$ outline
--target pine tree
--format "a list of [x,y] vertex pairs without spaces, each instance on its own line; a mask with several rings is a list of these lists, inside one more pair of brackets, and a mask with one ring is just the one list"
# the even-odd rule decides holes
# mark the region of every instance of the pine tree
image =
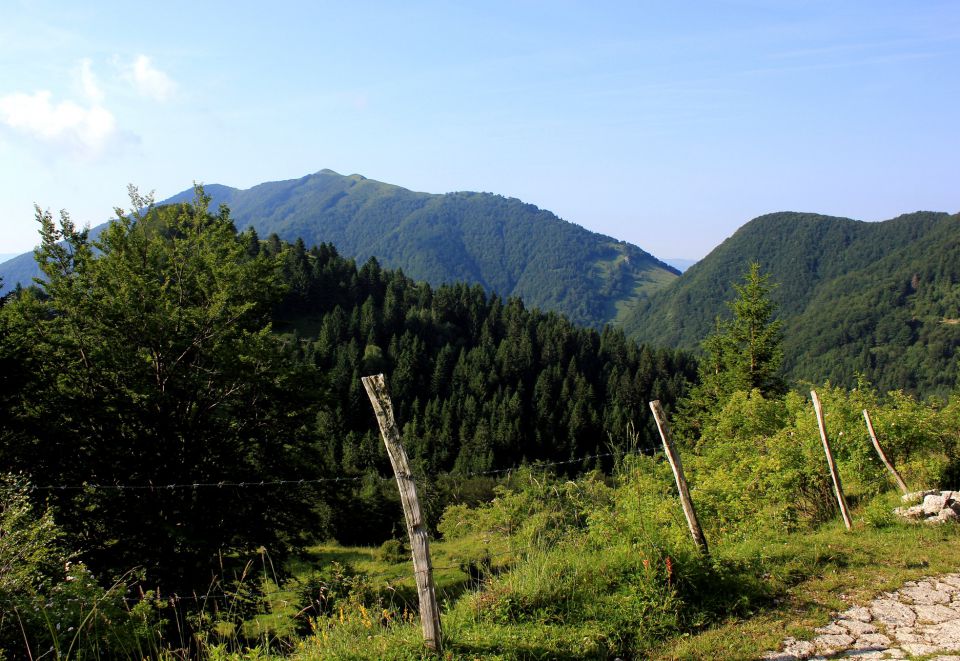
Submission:
[[738,297],[726,303],[733,316],[727,320],[717,319],[715,332],[702,342],[703,356],[699,365],[699,383],[678,406],[680,415],[675,425],[679,434],[688,438],[698,436],[704,425],[733,392],[757,390],[766,397],[782,395],[786,388],[780,372],[783,356],[781,322],[774,318],[776,306],[769,298],[775,286],[769,283],[769,275],[761,273],[759,263],[752,263],[740,284],[733,284]]
[[725,333],[719,344],[722,354],[722,363],[731,376],[730,385],[737,390],[758,390],[765,396],[782,394],[785,386],[779,372],[783,359],[782,342],[782,323],[774,318],[776,306],[769,298],[774,286],[769,283],[769,274],[761,274],[759,263],[752,263],[742,283],[733,285],[739,297],[728,304],[734,315],[732,321],[724,326]]

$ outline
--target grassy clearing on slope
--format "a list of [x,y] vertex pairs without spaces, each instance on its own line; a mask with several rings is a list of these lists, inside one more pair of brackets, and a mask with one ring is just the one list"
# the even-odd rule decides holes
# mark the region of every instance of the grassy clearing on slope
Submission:
[[[522,659],[545,658],[557,659],[610,658],[615,655],[657,659],[749,659],[778,646],[785,636],[808,637],[835,612],[867,601],[880,591],[896,589],[906,580],[956,570],[960,527],[896,524],[871,528],[860,510],[855,531],[847,532],[838,521],[829,523],[815,531],[770,536],[764,540],[715,545],[713,561],[707,563],[691,555],[672,560],[674,576],[668,579],[665,563],[651,569],[652,561],[622,544],[600,549],[572,542],[531,554],[513,569],[447,605],[443,615],[446,658]],[[399,622],[373,621],[358,609],[318,624],[313,634],[299,641],[294,659],[416,659],[425,657],[418,622],[408,619]]]
[[657,292],[663,289],[677,279],[676,275],[666,269],[652,268],[645,274],[645,278],[637,282],[630,295],[613,302],[607,313],[611,324],[618,327],[624,327],[625,323],[632,318],[641,304]]

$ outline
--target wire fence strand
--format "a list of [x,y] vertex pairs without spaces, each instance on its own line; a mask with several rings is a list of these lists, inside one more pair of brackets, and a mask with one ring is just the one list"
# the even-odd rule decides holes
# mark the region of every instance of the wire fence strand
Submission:
[[[84,482],[77,484],[32,485],[28,488],[32,491],[147,491],[156,492],[204,489],[238,489],[286,486],[303,486],[332,483],[364,482],[368,480],[391,482],[395,480],[395,476],[362,476],[341,476],[295,479],[271,480],[217,481],[158,484],[111,484]],[[581,463],[599,459],[637,455],[644,453],[636,451],[626,451],[621,453],[611,452],[590,455],[559,461],[519,464],[506,468],[464,473],[445,473],[451,477],[465,479],[479,477],[510,474],[526,468],[535,470]],[[416,478],[420,476],[407,475],[399,477]]]
[[[391,483],[399,476],[378,476],[362,475],[280,480],[196,482],[161,484],[103,484],[90,482],[71,485],[30,485],[30,491],[150,491],[160,493],[181,490],[208,489],[240,489],[285,486],[300,486],[329,483],[345,483],[372,480]],[[584,463],[594,460],[644,455],[642,451],[624,451],[599,453],[559,461],[524,463],[505,468],[463,473],[447,473],[450,477],[464,479],[511,474],[525,469],[538,470]],[[149,597],[153,601],[172,605],[183,602],[203,603],[214,602],[228,602],[246,599],[264,600],[282,595],[287,597],[296,592],[296,587],[268,592],[252,591],[248,596],[238,592],[233,593],[180,595],[176,594]],[[371,574],[358,572],[356,576],[368,581],[389,577],[399,582],[413,578],[412,573],[390,570]],[[526,546],[488,554],[483,557],[490,559],[519,554],[541,549],[535,543]],[[433,571],[464,570],[464,563],[432,566]],[[137,597],[122,597],[122,601],[129,604],[139,603],[148,597],[143,596]],[[82,600],[68,599],[67,602],[88,603]],[[418,479],[413,475],[400,475],[404,477]]]

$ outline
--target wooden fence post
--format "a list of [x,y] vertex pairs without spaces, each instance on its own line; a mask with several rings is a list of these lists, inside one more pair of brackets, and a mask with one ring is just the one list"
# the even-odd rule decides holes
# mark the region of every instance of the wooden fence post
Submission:
[[663,444],[664,450],[674,474],[682,506],[694,543],[703,554],[708,554],[707,542],[699,523],[684,474],[680,458],[673,444],[665,415],[659,400],[654,400],[649,403],[655,419]]
[[441,626],[432,573],[432,568],[429,551],[428,532],[422,516],[414,482],[409,466],[407,457],[400,440],[400,434],[394,419],[392,405],[386,386],[383,373],[361,379],[376,415],[380,429],[396,478],[407,525],[413,559],[414,570],[419,600],[419,608],[425,645],[433,651],[441,651]]
[[909,493],[907,486],[898,472],[887,457],[875,433],[868,411],[864,408],[863,414],[870,437],[874,447],[877,453],[884,464],[893,477],[901,491],[905,494]]
[[829,443],[821,404],[816,392],[811,389],[811,395],[817,419],[820,434],[832,479],[835,493],[842,515],[845,525],[848,530],[852,528],[852,522],[845,497],[843,493],[839,474],[837,470]]

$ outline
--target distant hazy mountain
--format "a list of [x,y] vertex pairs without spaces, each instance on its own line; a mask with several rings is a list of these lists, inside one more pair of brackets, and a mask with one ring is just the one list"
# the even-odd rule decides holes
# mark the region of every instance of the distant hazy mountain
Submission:
[[39,270],[34,259],[33,252],[28,252],[3,261],[0,265],[0,277],[2,281],[0,288],[0,293],[6,292],[14,288],[17,283],[23,284],[25,286],[32,284],[34,278],[39,276]]
[[813,214],[779,213],[762,216],[748,223],[672,284],[639,306],[624,327],[635,338],[658,345],[694,347],[713,330],[715,317],[729,314],[723,302],[736,296],[731,283],[741,280],[751,261],[757,261],[778,285],[774,295],[784,322],[785,369],[792,378],[852,385],[859,371],[883,389],[905,388],[925,393],[944,392],[957,382],[956,350],[960,343],[960,216],[922,211],[883,222],[870,223]]
[[672,266],[682,273],[684,272],[692,266],[699,260],[683,258],[664,258],[663,261],[671,266]]
[[[332,242],[341,254],[363,261],[374,255],[385,267],[401,268],[408,276],[438,284],[459,281],[475,283],[504,296],[520,296],[527,305],[562,312],[578,323],[596,326],[622,320],[651,293],[673,281],[680,272],[633,245],[589,231],[528,203],[488,193],[459,192],[440,195],[420,193],[355,175],[345,176],[326,170],[299,179],[265,183],[243,190],[220,185],[205,186],[214,206],[226,202],[239,230],[252,225],[263,239],[273,232],[291,242],[301,237],[307,246],[322,242]],[[0,266],[0,274],[7,286],[29,281],[36,273],[31,256],[22,256]],[[193,190],[187,190],[162,203],[191,199]]]

